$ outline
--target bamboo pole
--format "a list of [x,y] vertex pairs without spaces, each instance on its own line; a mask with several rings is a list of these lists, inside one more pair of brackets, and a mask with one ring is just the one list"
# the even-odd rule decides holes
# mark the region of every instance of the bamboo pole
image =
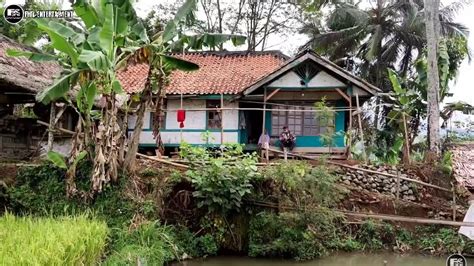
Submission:
[[[444,220],[439,220],[420,217],[411,217],[395,215],[387,214],[378,214],[359,212],[349,211],[345,210],[335,209],[334,212],[342,214],[346,216],[358,217],[360,218],[375,219],[392,221],[405,222],[427,224],[435,224],[453,226],[459,226],[474,227],[474,222],[460,222]],[[246,202],[256,206],[268,207],[268,208],[292,210],[303,210],[295,206],[279,205],[272,203],[253,201],[246,201]],[[316,208],[309,208],[312,210],[322,209],[321,208]]]
[[361,118],[360,113],[361,113],[359,101],[359,97],[357,92],[355,93],[356,99],[356,104],[357,110],[358,122],[360,133],[363,149],[363,151],[364,161],[367,162],[367,156],[365,146],[364,136],[363,131]]
[[[391,174],[363,168],[352,166],[341,163],[331,161],[327,161],[328,164],[336,165],[342,167],[355,170],[364,171],[370,173],[386,176],[394,178],[397,178],[397,175]],[[407,181],[416,183],[421,185],[430,187],[444,191],[449,192],[451,192],[451,189],[449,189],[441,187],[421,181],[405,177],[400,176],[399,178],[402,180],[406,180]],[[292,153],[288,153],[288,155],[310,160],[316,160],[318,159],[312,157],[299,154]],[[278,150],[273,149],[269,148],[270,151],[278,153],[283,154],[283,152]]]
[[167,164],[187,169],[189,168],[189,166],[182,164],[177,163],[169,161],[169,160],[159,158],[145,155],[140,153],[137,153],[137,156],[150,160],[156,161],[158,162]]
[[[61,132],[73,135],[77,133],[73,131],[72,131],[62,128],[57,128],[57,130],[61,131]],[[51,125],[48,123],[43,121],[37,120],[37,122],[38,124],[43,125],[48,127]]]
[[407,126],[406,121],[405,114],[406,113],[402,112],[403,125],[404,127],[405,143],[407,152],[408,162],[410,165],[410,156],[409,141],[408,137]]
[[224,98],[222,93],[221,92],[221,96],[220,100],[221,104],[220,108],[221,120],[221,145],[225,144],[224,143],[224,115],[223,117],[224,110],[223,112],[224,104]]
[[348,157],[349,159],[353,156],[351,156],[351,152],[352,134],[352,100],[350,100],[349,103],[349,120],[348,133],[349,131],[348,140]]
[[452,208],[453,214],[453,221],[457,220],[456,219],[456,195],[455,186],[453,182],[451,182],[452,190],[452,195],[453,199],[452,204],[453,204]]
[[[229,107],[224,107],[226,108],[222,108],[222,110],[227,110],[246,111],[261,111],[268,110],[268,108],[257,108]],[[321,112],[321,110],[313,109],[277,109],[280,111],[299,112],[316,113]],[[190,111],[207,111],[211,110],[215,111],[217,109],[215,108],[187,108],[183,110]],[[343,107],[345,108],[336,108],[330,107],[335,111],[348,111],[351,109],[349,108]],[[180,109],[165,109],[167,110],[163,110],[163,112],[175,112],[179,110]],[[269,103],[267,103],[267,105],[272,105]],[[300,106],[303,107],[309,107],[307,106]]]
[[396,192],[396,197],[398,201],[400,197],[399,193],[400,195],[400,178],[399,171],[397,168],[397,177]]
[[[265,133],[266,114],[266,110],[267,94],[267,89],[268,88],[264,87],[264,100],[263,109],[262,114],[263,112],[262,119],[262,128],[261,135],[264,135]],[[262,151],[260,155],[260,157],[264,158],[264,152],[268,153],[268,150],[264,151],[262,148]],[[266,159],[266,156],[265,157]]]
[[52,151],[54,142],[54,132],[55,122],[54,124],[56,109],[55,104],[56,103],[52,102],[50,104],[50,113],[48,129],[48,134],[47,149],[48,151]]

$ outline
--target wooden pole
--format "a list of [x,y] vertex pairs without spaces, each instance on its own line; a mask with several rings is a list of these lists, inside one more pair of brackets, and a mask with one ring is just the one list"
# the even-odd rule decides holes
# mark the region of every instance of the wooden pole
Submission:
[[54,142],[54,133],[56,110],[55,104],[56,103],[52,102],[50,104],[50,115],[48,129],[48,136],[47,149],[48,151],[52,151]]
[[221,102],[220,106],[221,110],[220,108],[221,120],[221,139],[220,141],[222,146],[224,143],[224,118],[223,114],[224,102],[224,98],[222,92],[221,94]]
[[358,119],[358,122],[360,133],[363,149],[363,151],[364,161],[367,162],[367,156],[365,146],[364,136],[363,131],[361,117],[360,113],[361,113],[359,101],[359,97],[357,92],[355,93],[356,99],[356,103]]
[[410,156],[409,141],[408,137],[407,126],[406,121],[405,114],[406,113],[402,112],[402,116],[404,129],[405,141],[407,156],[408,163],[410,164]]
[[167,164],[187,169],[190,167],[186,165],[173,162],[160,158],[149,156],[139,153],[137,153],[137,156],[150,160],[156,161],[158,162]]
[[348,137],[348,157],[349,159],[353,156],[351,156],[351,152],[352,134],[352,100],[350,100],[349,103],[349,116]]
[[[57,130],[61,131],[61,132],[73,135],[77,133],[76,132],[72,131],[62,128],[57,128]],[[50,124],[43,121],[38,120],[37,123],[45,126],[50,127]]]
[[400,197],[399,193],[400,195],[400,176],[398,168],[397,171],[397,177],[396,192],[396,197],[398,201]]
[[456,195],[455,186],[453,182],[451,182],[452,190],[452,195],[453,199],[452,204],[453,204],[452,208],[453,214],[453,221],[456,221]]
[[[262,121],[262,129],[261,134],[262,136],[265,132],[266,115],[266,111],[267,93],[267,89],[268,88],[264,87],[264,100],[263,109],[262,114],[263,112]],[[268,156],[268,151],[269,150],[266,150],[262,149],[262,153],[265,152],[267,153],[267,155],[265,155],[265,158],[269,157]],[[260,154],[261,157],[264,157],[264,154]]]

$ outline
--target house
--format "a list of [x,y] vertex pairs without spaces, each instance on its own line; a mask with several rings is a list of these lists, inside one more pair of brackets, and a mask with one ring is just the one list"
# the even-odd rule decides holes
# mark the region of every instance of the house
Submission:
[[[7,56],[7,49],[35,52],[39,52],[34,48],[20,44],[9,38],[0,34],[0,159],[7,160],[27,158],[40,150],[45,138],[46,127],[37,123],[38,120],[49,121],[49,114],[50,106],[46,106],[36,102],[35,99],[36,94],[53,83],[55,77],[60,76],[61,68],[57,62],[34,62],[24,57],[11,57]],[[58,126],[62,128],[73,129],[73,112],[65,112],[58,122]],[[60,138],[56,138],[59,147]]]
[[[166,109],[161,131],[162,141],[165,147],[178,147],[182,141],[197,145],[219,145],[223,143],[244,143],[247,149],[255,149],[258,139],[264,128],[270,133],[275,146],[283,126],[288,126],[297,138],[295,152],[305,152],[312,153],[327,152],[328,148],[321,142],[321,135],[325,129],[319,122],[313,104],[324,97],[335,110],[334,128],[336,132],[330,152],[345,153],[347,146],[344,134],[349,128],[353,109],[377,93],[379,89],[333,63],[311,51],[307,50],[290,59],[278,51],[247,52],[189,52],[173,55],[198,64],[200,69],[192,72],[174,71],[169,78],[169,83],[166,87]],[[119,78],[126,91],[130,93],[139,92],[145,84],[148,66],[144,64],[130,66],[119,74]],[[152,132],[153,114],[151,109],[145,116],[143,130],[140,140],[140,147],[156,147]],[[177,113],[180,108],[187,111],[183,129],[177,121]],[[129,131],[134,128],[136,118],[132,116],[129,120]]]

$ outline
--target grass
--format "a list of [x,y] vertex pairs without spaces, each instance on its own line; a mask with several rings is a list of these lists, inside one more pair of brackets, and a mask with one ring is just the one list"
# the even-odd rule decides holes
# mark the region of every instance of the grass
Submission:
[[108,230],[105,223],[82,216],[74,217],[50,218],[17,217],[8,213],[0,218],[0,265],[90,265],[99,263],[106,244]]

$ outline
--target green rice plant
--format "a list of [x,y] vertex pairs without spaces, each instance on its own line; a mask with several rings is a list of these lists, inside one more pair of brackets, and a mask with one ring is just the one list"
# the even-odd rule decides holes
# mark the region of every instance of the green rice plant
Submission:
[[0,265],[91,265],[99,263],[106,244],[108,229],[105,223],[83,216],[72,217],[50,218],[17,217],[8,213],[0,218]]

